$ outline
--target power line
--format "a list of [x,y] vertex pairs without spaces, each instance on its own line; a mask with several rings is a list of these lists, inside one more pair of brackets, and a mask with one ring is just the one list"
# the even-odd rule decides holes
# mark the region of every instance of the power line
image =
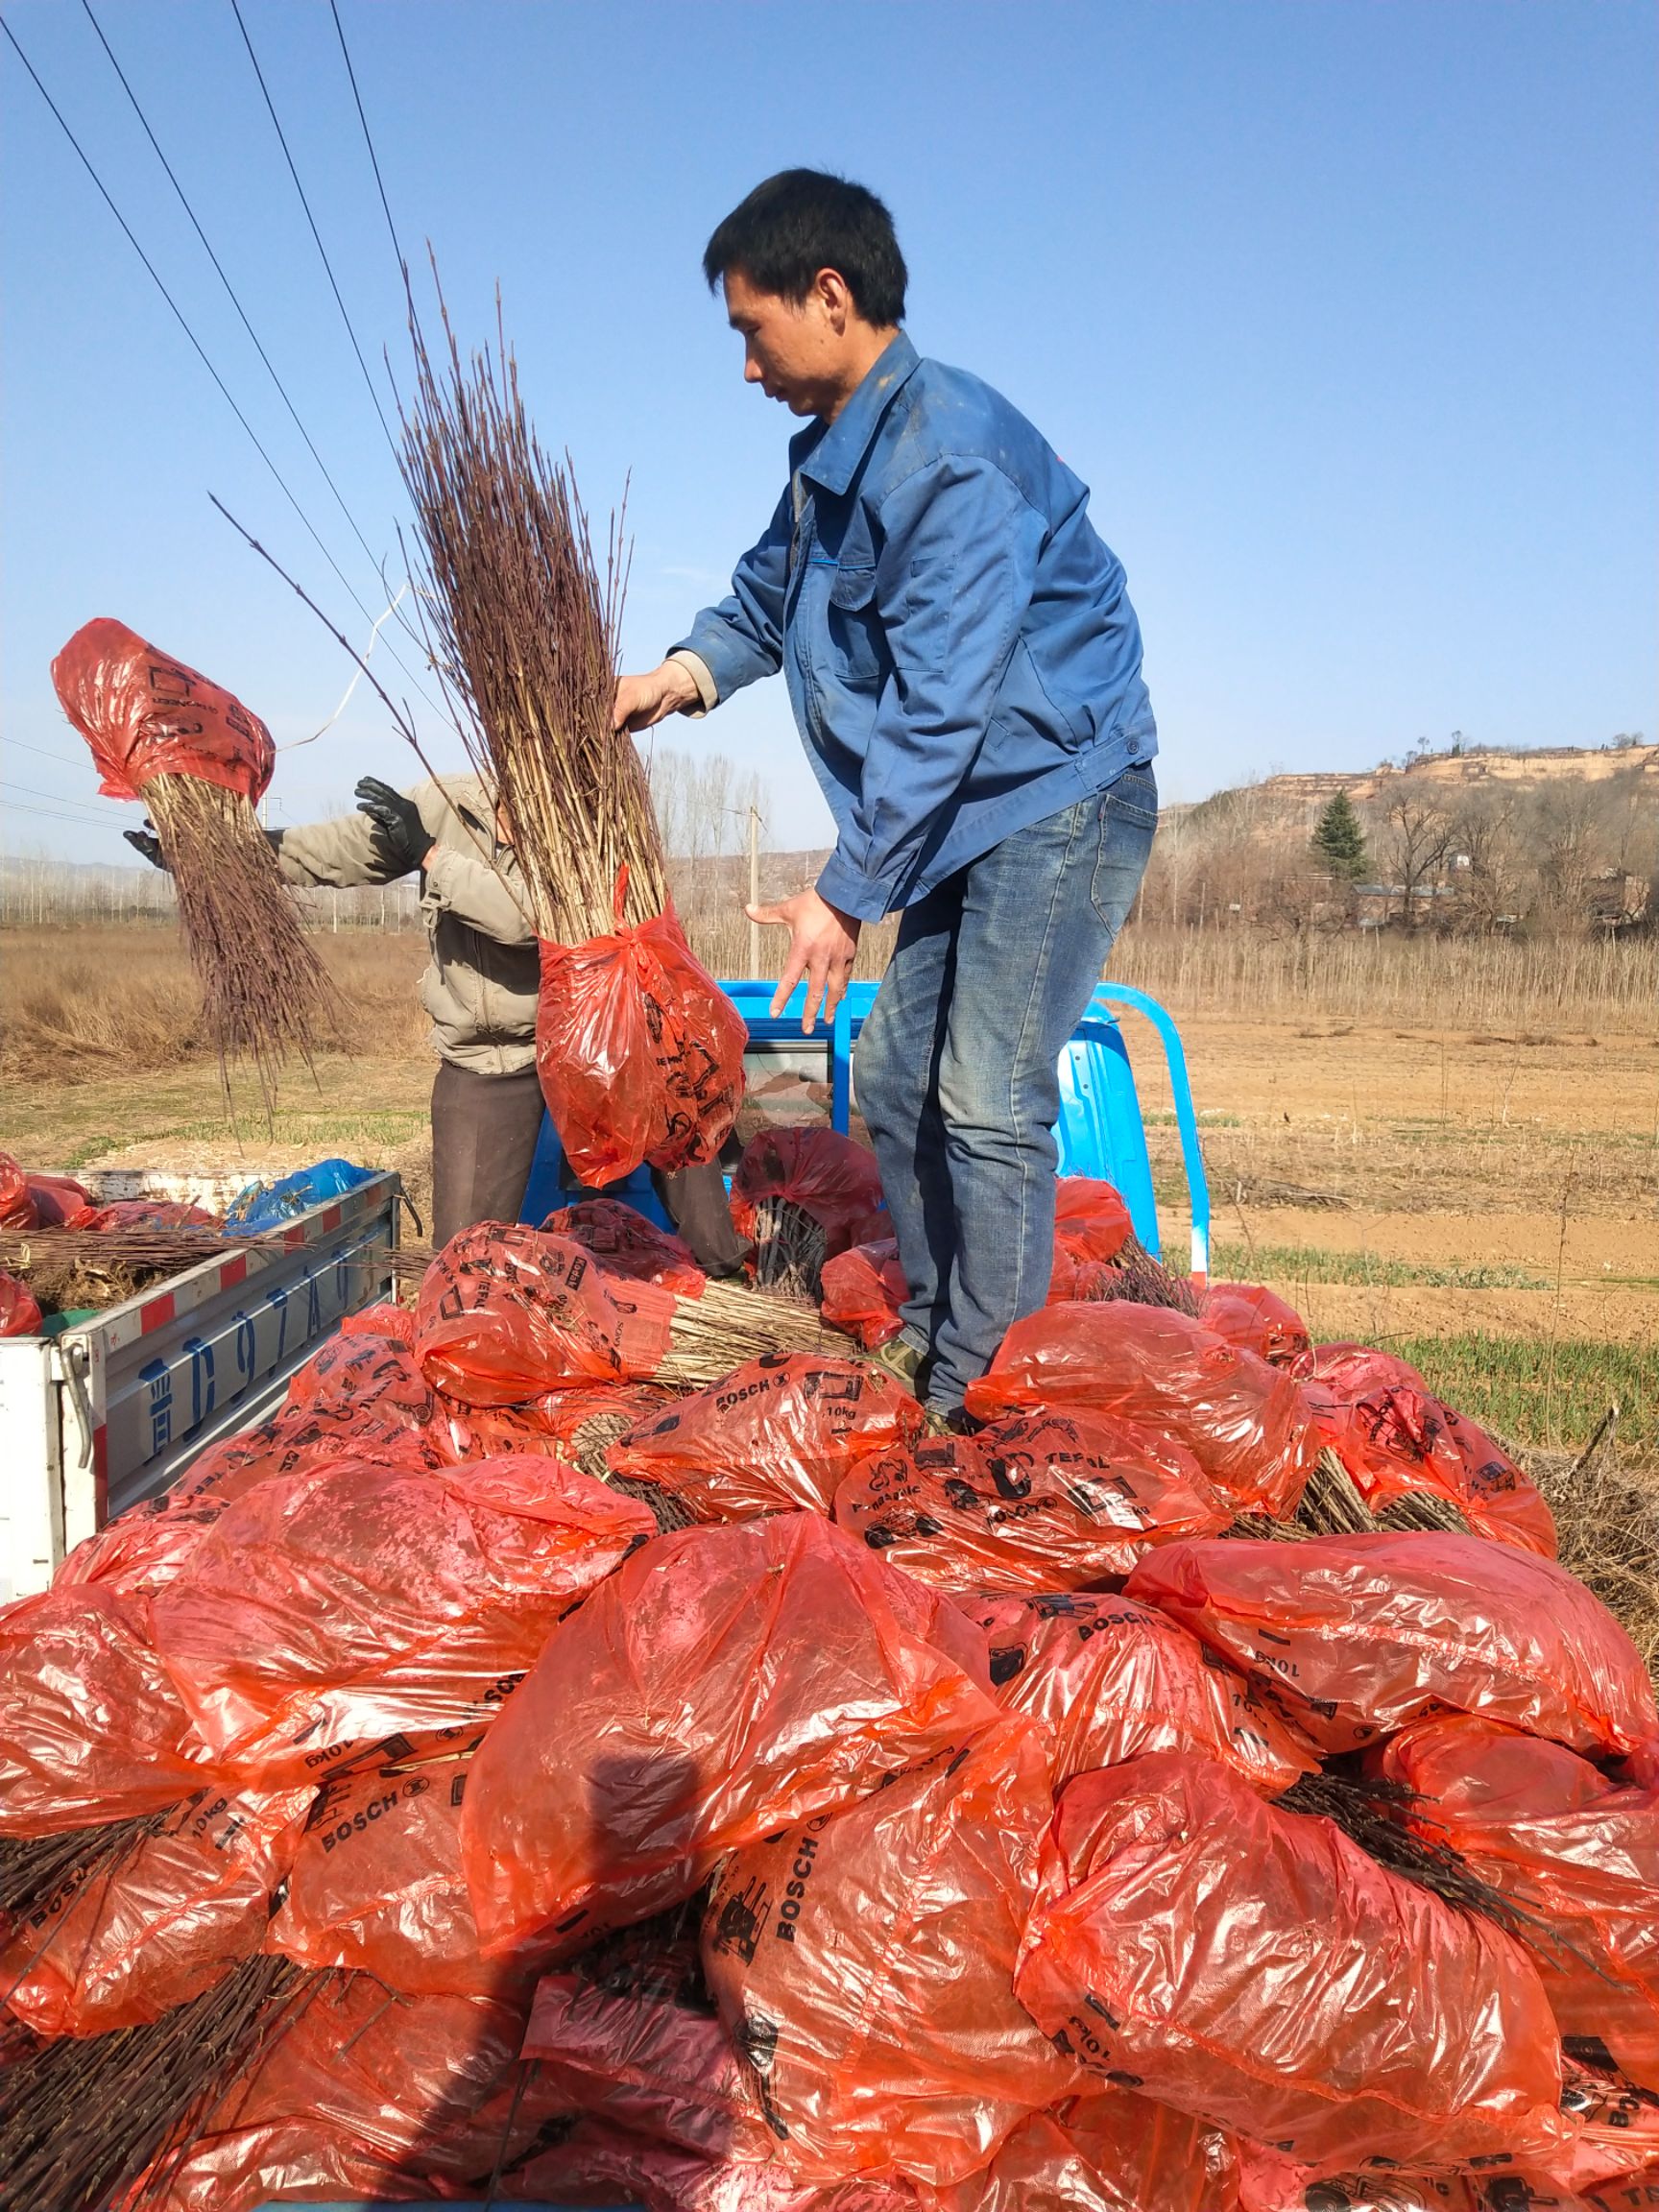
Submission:
[[[74,757],[35,746],[8,734],[0,740],[0,756],[8,749],[15,749],[27,751],[60,764],[75,766],[80,764]],[[84,760],[85,755],[81,755],[81,761]]]
[[315,528],[154,265],[15,36],[9,23],[0,15],[0,27],[112,215],[140,259],[193,349],[309,536],[366,619],[373,618]]
[[72,796],[50,790],[44,790],[0,776],[0,786],[24,792],[34,798],[46,800],[56,805],[71,807],[94,815],[98,820],[106,819],[99,810],[92,807],[85,802],[75,800]]
[[82,0],[83,8],[162,168],[213,267],[224,289],[346,520],[371,563],[378,566],[375,556],[301,419],[282,380],[266,350],[157,138],[88,1]]
[[373,172],[383,210],[407,296],[409,292],[408,265],[396,228],[346,39],[342,21],[336,0],[329,0],[330,9],[357,109],[365,142]]
[[229,1],[296,189],[316,244],[370,396],[395,461],[399,456],[342,293],[331,265],[240,10],[239,0]]

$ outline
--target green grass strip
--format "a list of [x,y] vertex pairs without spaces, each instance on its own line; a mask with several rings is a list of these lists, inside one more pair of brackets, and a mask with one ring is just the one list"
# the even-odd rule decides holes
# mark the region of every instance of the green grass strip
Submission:
[[1620,1406],[1618,1451],[1627,1465],[1659,1466],[1659,1349],[1577,1338],[1510,1338],[1470,1332],[1450,1334],[1390,1337],[1385,1348],[1420,1370],[1433,1392],[1457,1410],[1520,1442],[1581,1450],[1612,1404]]
[[1467,1289],[1543,1289],[1551,1286],[1542,1276],[1519,1266],[1501,1264],[1438,1264],[1383,1258],[1374,1254],[1300,1245],[1284,1246],[1224,1241],[1214,1247],[1211,1271],[1216,1279],[1396,1287],[1416,1286]]

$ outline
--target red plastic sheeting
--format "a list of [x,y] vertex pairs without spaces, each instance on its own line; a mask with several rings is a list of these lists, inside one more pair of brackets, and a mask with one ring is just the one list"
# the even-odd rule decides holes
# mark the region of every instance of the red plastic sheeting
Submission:
[[455,1457],[478,1458],[521,1453],[537,1453],[573,1459],[581,1433],[592,1421],[603,1418],[617,1424],[611,1435],[619,1436],[637,1424],[655,1417],[669,1404],[677,1402],[677,1393],[648,1383],[583,1385],[550,1392],[518,1407],[469,1407],[465,1421],[468,1442]]
[[1122,2088],[1103,2086],[1024,2120],[1007,2138],[986,2169],[950,2189],[921,2192],[927,2212],[1232,2212],[1230,2146],[1192,2118]]
[[742,1364],[716,1386],[683,1398],[637,1427],[607,1453],[610,1466],[622,1476],[660,1483],[678,1495],[701,1521],[735,1520],[760,1513],[805,1508],[828,1514],[838,1487],[860,1462],[920,1434],[925,1422],[919,1404],[893,1378],[860,1360],[776,1353]]
[[0,1337],[20,1337],[39,1334],[43,1321],[42,1310],[27,1285],[8,1272],[0,1270]]
[[862,1242],[828,1260],[822,1271],[822,1317],[827,1324],[857,1338],[869,1350],[890,1341],[901,1332],[900,1310],[909,1291],[898,1255],[897,1240],[890,1238]]
[[583,1184],[601,1185],[626,1177],[643,1163],[668,1170],[715,1159],[743,1100],[746,1028],[734,1006],[692,955],[671,902],[661,916],[571,948],[542,943],[537,1025],[537,1063],[543,1095],[571,1167]]
[[15,1230],[32,1230],[39,1225],[36,1205],[24,1170],[12,1155],[0,1152],[0,1228]]
[[64,1226],[82,1208],[93,1204],[90,1192],[77,1181],[68,1177],[29,1173],[27,1180],[29,1194],[34,1203],[37,1224],[41,1227]]
[[1012,1327],[987,1374],[968,1386],[967,1408],[982,1420],[1019,1409],[1092,1410],[1150,1428],[1191,1452],[1208,1479],[1239,1510],[1285,1518],[1294,1511],[1318,1455],[1318,1435],[1294,1380],[1174,1310],[1117,1302],[1052,1305]]
[[1016,1719],[950,1750],[854,1805],[736,1852],[723,1863],[704,1925],[704,1964],[729,2032],[749,2063],[757,2100],[778,2138],[781,2157],[800,2178],[829,2180],[893,2171],[937,2186],[959,2181],[981,2168],[1022,2117],[1081,2086],[1081,2070],[1060,2056],[1014,1998],[1011,1974],[1035,1886],[1039,1840],[1051,1814],[1046,1767],[1037,1731]]
[[406,1730],[464,1726],[494,1710],[491,1685],[532,1665],[558,1621],[656,1528],[648,1510],[555,1460],[525,1455],[427,1473],[347,1461],[257,1484],[221,1516],[180,1575],[152,1602],[153,1637],[199,1728],[218,1758],[255,1773],[284,1774],[333,1746]]
[[764,1199],[781,1199],[802,1208],[826,1233],[831,1258],[883,1235],[889,1224],[875,1154],[841,1132],[819,1125],[762,1127],[748,1142],[731,1183],[731,1211],[738,1235],[753,1240],[757,1233],[757,1205]]
[[487,1951],[553,1929],[574,1948],[603,1926],[629,1921],[690,1895],[720,1852],[849,1801],[998,1719],[984,1672],[984,1641],[956,1609],[891,1570],[820,1517],[803,1512],[666,1535],[641,1551],[561,1626],[490,1735],[475,1763],[462,1821],[468,1877]]
[[1182,1750],[1220,1760],[1265,1795],[1276,1796],[1318,1766],[1307,1743],[1249,1681],[1166,1616],[1122,1597],[1074,1595],[988,1600],[968,1609],[988,1639],[992,1682],[1004,1708],[1037,1721],[1044,1729],[1055,1790],[1075,1775],[1155,1752]]
[[1483,1430],[1435,1398],[1413,1369],[1391,1356],[1349,1344],[1319,1346],[1306,1396],[1325,1440],[1339,1456],[1366,1503],[1376,1508],[1412,1492],[1429,1492],[1455,1503],[1475,1532],[1554,1559],[1557,1536],[1549,1507],[1521,1468]]
[[1018,1992],[1042,2026],[1100,2074],[1129,2074],[1157,2100],[1277,2146],[1318,2173],[1338,2173],[1381,2158],[1426,2171],[1483,2158],[1546,2158],[1572,2136],[1558,2110],[1561,2050],[1541,1983],[1523,1950],[1493,1925],[1449,1909],[1431,1892],[1385,1871],[1329,1821],[1299,1816],[1267,1803],[1227,1767],[1179,1754],[1160,1754],[1073,1780],[1061,1796],[1017,1980]]
[[1301,1317],[1289,1304],[1265,1286],[1233,1282],[1213,1282],[1201,1297],[1198,1317],[1203,1325],[1229,1341],[1303,1379],[1312,1372],[1313,1353],[1310,1334]]
[[69,1214],[62,1225],[70,1229],[96,1234],[121,1230],[187,1227],[221,1229],[222,1217],[205,1209],[180,1201],[134,1199],[101,1205],[87,1204]]
[[484,2195],[460,2184],[489,2180],[503,2147],[522,2157],[548,2116],[548,2104],[533,2076],[508,2133],[514,2064],[524,2017],[523,2007],[454,1996],[398,1997],[367,1975],[325,1978],[304,1995],[259,2064],[208,2112],[196,2140],[156,2202],[155,2212],[248,2212],[271,2200],[347,2196],[401,2200]]
[[542,1232],[563,1237],[584,1247],[606,1273],[630,1280],[653,1283],[681,1296],[700,1296],[707,1279],[685,1240],[651,1222],[632,1205],[601,1197],[579,1201],[550,1214],[541,1224]]
[[537,1989],[522,2053],[571,2105],[591,2118],[702,2157],[765,2163],[779,2148],[755,2095],[748,2072],[715,2013],[670,1989],[610,1989],[577,1972],[544,1976]]
[[175,1805],[202,1784],[201,1749],[176,1688],[145,1634],[141,1606],[111,1590],[94,1586],[55,1589],[0,1609],[0,1835],[38,1836],[126,1819]]
[[268,727],[228,691],[180,661],[174,661],[118,620],[97,617],[77,630],[52,662],[52,679],[66,716],[87,742],[100,773],[102,796],[137,799],[146,781],[160,774],[187,774],[257,802],[270,782],[276,751]]
[[293,1859],[312,1794],[308,1786],[271,1794],[241,1796],[215,1789],[198,1792],[124,1861],[73,1887],[48,1909],[21,1918],[0,1957],[0,1985],[13,2013],[40,2035],[96,2035],[149,2022],[204,1992],[261,1947],[270,1916],[271,1899]]
[[1411,1824],[1450,1841],[1485,1880],[1541,1917],[1562,1942],[1534,1944],[1541,1973],[1564,2036],[1601,2040],[1623,2072],[1650,2091],[1659,2092],[1659,1792],[1618,1785],[1575,1752],[1489,1722],[1460,1716],[1419,1723],[1394,1740],[1382,1755],[1384,1771],[1419,1794]]
[[1148,1554],[1130,1578],[1126,1592],[1182,1622],[1212,1647],[1267,1686],[1315,1743],[1331,1752],[1358,1748],[1438,1706],[1475,1712],[1589,1751],[1628,1752],[1659,1734],[1652,1686],[1628,1635],[1585,1586],[1557,1566],[1522,1551],[1461,1535],[1407,1532],[1331,1535],[1293,1545],[1230,1540],[1176,1545]]
[[1106,1416],[1079,1413],[1013,1414],[969,1437],[931,1437],[866,1461],[848,1476],[834,1495],[834,1518],[897,1566],[938,1587],[963,1592],[1034,1594],[1077,1588],[1124,1577],[1151,1543],[1216,1531],[1233,1519],[1189,1451],[1140,1427]]
[[417,1352],[422,1372],[434,1386],[465,1406],[518,1405],[561,1386],[649,1378],[668,1348],[674,1298],[657,1286],[608,1277],[584,1248],[565,1238],[523,1228],[482,1223],[462,1231],[439,1253],[422,1279],[417,1306]]
[[485,1962],[462,1867],[461,1810],[479,1737],[442,1757],[433,1746],[394,1740],[372,1765],[325,1778],[298,1850],[282,1906],[271,1926],[269,1947],[307,1968],[364,1969],[399,1993],[496,1997],[526,1993],[532,1961],[512,1958]]

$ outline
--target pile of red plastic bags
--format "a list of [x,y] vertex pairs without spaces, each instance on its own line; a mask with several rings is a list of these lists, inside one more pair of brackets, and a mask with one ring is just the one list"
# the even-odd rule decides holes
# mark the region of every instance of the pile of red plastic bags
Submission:
[[[1659,1711],[1636,1649],[1597,1598],[1555,1564],[1549,1511],[1508,1455],[1387,1355],[1311,1342],[1284,1302],[1249,1286],[1212,1287],[1192,1313],[1079,1292],[1129,1237],[1114,1192],[1067,1190],[1052,1303],[1017,1326],[970,1400],[977,1430],[942,1435],[859,1344],[879,1339],[895,1285],[878,1241],[846,1242],[826,1267],[825,1310],[850,1331],[846,1357],[767,1357],[695,1393],[660,1383],[664,1305],[701,1285],[683,1246],[599,1200],[532,1229],[469,1230],[435,1262],[416,1305],[357,1314],[301,1375],[265,1429],[210,1449],[167,1499],[121,1518],[70,1555],[51,1590],[0,1612],[0,1839],[146,1823],[132,1853],[3,1931],[0,2057],[153,2021],[272,1951],[306,1971],[309,1993],[147,2182],[163,2212],[239,2212],[276,2198],[461,2198],[650,2206],[653,2212],[1577,2212],[1659,2203]],[[1310,1535],[1297,1511],[1322,1454],[1334,1454],[1367,1503],[1431,1494],[1464,1528]],[[1296,1797],[1318,1782],[1350,1784],[1469,1878],[1465,1905]]]

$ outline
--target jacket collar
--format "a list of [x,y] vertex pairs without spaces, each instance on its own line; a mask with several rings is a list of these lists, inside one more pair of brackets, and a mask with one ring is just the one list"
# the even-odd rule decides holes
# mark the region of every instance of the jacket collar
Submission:
[[888,406],[918,367],[921,357],[902,329],[872,367],[836,420],[826,428],[818,426],[816,438],[810,430],[802,443],[811,440],[806,454],[796,462],[801,473],[831,494],[844,494],[876,436]]

